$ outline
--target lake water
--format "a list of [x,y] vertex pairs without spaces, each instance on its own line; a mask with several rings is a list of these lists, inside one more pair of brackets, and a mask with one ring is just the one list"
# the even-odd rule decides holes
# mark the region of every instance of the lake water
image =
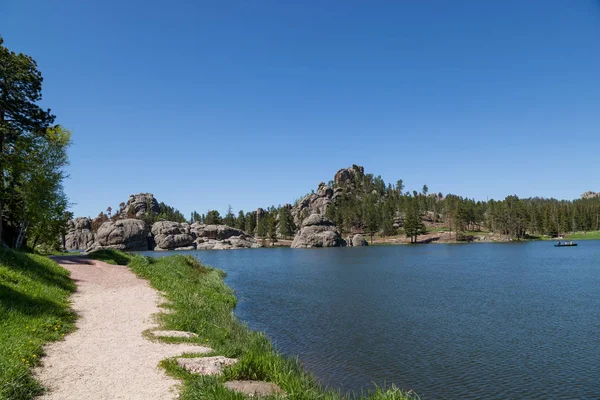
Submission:
[[[600,241],[582,241],[574,248],[554,248],[552,242],[492,244],[399,246],[328,249],[260,249],[225,251],[192,251],[207,264],[224,270],[229,274],[225,281],[234,288],[239,299],[236,314],[253,329],[264,331],[285,354],[297,355],[306,368],[325,384],[346,391],[373,388],[372,384],[393,383],[404,389],[413,389],[424,399],[600,399]],[[169,253],[153,253],[160,257]]]

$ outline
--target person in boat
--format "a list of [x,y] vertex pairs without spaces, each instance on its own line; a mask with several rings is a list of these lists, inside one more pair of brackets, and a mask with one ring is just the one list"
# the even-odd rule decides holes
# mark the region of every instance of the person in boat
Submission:
[[561,244],[560,240],[559,242],[558,240],[557,245],[560,246]]

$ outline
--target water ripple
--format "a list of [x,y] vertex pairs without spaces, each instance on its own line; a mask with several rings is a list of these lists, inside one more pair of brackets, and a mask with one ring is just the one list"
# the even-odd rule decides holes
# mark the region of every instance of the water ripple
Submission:
[[573,249],[554,249],[549,243],[408,246],[315,250],[270,249],[224,252],[195,252],[206,262],[228,272],[227,282],[235,289],[241,300],[235,312],[253,328],[265,331],[282,351],[290,355],[298,355],[304,366],[326,385],[348,391],[370,389],[373,383],[387,383],[414,390],[424,399],[600,399],[600,258],[600,242],[588,241]]

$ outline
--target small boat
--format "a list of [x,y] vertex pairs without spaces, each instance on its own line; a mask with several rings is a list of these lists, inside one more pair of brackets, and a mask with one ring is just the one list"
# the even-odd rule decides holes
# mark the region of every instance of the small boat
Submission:
[[562,243],[558,242],[560,243],[554,245],[554,247],[570,247],[577,246],[577,243],[569,242]]

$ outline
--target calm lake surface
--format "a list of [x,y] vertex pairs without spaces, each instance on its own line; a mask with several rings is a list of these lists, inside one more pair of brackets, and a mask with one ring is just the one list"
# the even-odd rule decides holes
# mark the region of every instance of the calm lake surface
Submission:
[[[600,241],[581,241],[576,248],[554,248],[552,242],[492,244],[399,246],[328,249],[266,249],[178,252],[197,255],[206,264],[225,270],[229,274],[225,281],[234,288],[239,299],[236,314],[253,329],[265,331],[284,354],[297,355],[306,368],[325,384],[346,391],[372,388],[373,383],[393,383],[404,389],[413,389],[424,399],[600,399]],[[170,253],[150,253],[146,255],[163,256]]]

